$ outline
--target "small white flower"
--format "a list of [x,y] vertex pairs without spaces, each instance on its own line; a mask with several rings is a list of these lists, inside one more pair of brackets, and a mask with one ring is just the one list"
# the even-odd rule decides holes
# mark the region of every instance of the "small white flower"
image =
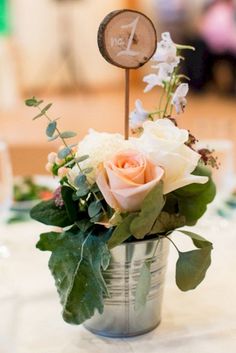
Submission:
[[143,78],[143,82],[147,83],[147,85],[144,90],[144,93],[146,93],[153,89],[152,88],[156,86],[160,86],[163,87],[164,85],[163,83],[157,74],[150,74],[148,75]]
[[136,100],[135,105],[135,109],[130,115],[130,125],[132,129],[136,129],[142,127],[143,123],[147,120],[148,116],[148,112],[144,110],[142,104],[141,100]]
[[172,99],[171,104],[174,105],[177,114],[180,114],[182,111],[183,113],[187,103],[187,101],[186,96],[189,90],[189,85],[186,83],[181,83],[177,88],[174,94]]
[[172,66],[166,63],[160,63],[154,66],[158,69],[158,74],[150,74],[144,77],[143,81],[148,84],[145,89],[144,91],[145,93],[149,91],[154,87],[158,85],[159,86],[163,87],[164,86],[164,82],[169,82],[171,77],[171,75],[174,69]]
[[180,61],[180,57],[177,56],[177,48],[175,44],[172,40],[169,32],[164,32],[166,33],[162,33],[162,40],[158,43],[156,52],[154,55],[152,59],[154,61],[167,63],[172,66],[173,69],[178,65]]
[[173,124],[173,122],[166,118],[162,119],[159,119],[155,121],[146,121],[143,126],[144,131],[140,138],[133,138],[133,142],[137,149],[143,153],[155,164],[162,167],[165,171],[164,180],[164,194],[166,194],[189,184],[196,183],[204,184],[208,181],[208,177],[197,176],[192,174],[197,165],[200,158],[200,155],[185,144],[189,137],[188,131],[184,129],[180,129]]

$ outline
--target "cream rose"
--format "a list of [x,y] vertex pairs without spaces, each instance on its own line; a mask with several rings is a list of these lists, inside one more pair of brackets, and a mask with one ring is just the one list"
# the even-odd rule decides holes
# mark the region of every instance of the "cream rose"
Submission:
[[164,168],[165,172],[164,179],[164,194],[168,193],[184,186],[194,183],[204,184],[208,181],[208,177],[196,176],[191,174],[196,167],[200,158],[200,155],[184,144],[188,139],[189,135],[188,131],[177,127],[168,119],[160,119],[154,122],[149,121],[144,123],[143,127],[144,129],[142,136],[139,138],[134,140],[134,143],[138,149],[145,153],[153,163]]
[[111,159],[101,164],[97,175],[96,182],[107,203],[113,208],[122,211],[135,211],[140,210],[142,202],[146,196],[152,189],[162,178],[164,174],[164,170],[160,167],[155,165],[141,153],[134,150],[128,150],[117,154]]
[[[84,138],[78,145],[76,156],[76,158],[86,155],[90,157],[81,163],[80,164],[81,169],[92,168],[92,170],[89,174],[89,182],[94,183],[96,176],[96,171],[99,164],[111,158],[115,153],[132,148],[131,142],[124,139],[123,135],[116,133],[117,134],[110,133],[98,132],[94,130],[90,129],[88,134]],[[70,179],[73,180],[80,172],[80,171],[77,165],[70,171]]]

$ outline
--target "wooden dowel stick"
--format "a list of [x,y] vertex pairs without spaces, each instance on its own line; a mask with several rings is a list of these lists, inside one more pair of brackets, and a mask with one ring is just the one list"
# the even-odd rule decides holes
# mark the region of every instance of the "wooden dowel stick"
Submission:
[[129,138],[129,109],[130,103],[129,105],[130,97],[130,69],[125,69],[125,140],[128,140]]

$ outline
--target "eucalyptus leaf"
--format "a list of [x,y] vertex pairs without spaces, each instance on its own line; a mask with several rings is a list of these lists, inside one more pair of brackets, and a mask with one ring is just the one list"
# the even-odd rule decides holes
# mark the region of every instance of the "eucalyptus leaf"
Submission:
[[78,188],[80,189],[76,191],[76,196],[80,198],[81,197],[83,197],[87,195],[90,191],[88,187],[88,186],[85,185],[85,186]]
[[55,201],[56,200],[52,199],[50,200],[41,202],[31,209],[30,214],[31,218],[40,222],[44,224],[49,225],[60,227],[66,227],[72,224],[71,219],[69,218],[67,213],[65,207],[60,208],[55,205]]
[[89,168],[87,168],[83,169],[83,173],[88,174],[92,172],[93,170],[93,168],[91,167]]
[[96,216],[100,211],[102,209],[102,205],[100,201],[93,201],[95,202],[91,202],[88,208],[88,213],[90,218],[92,218]]
[[53,136],[48,139],[49,142],[56,140],[59,136],[59,134],[57,134]]
[[99,212],[101,213],[96,214],[94,217],[90,218],[90,222],[95,223],[100,222],[103,216],[103,212]]
[[132,235],[138,239],[142,239],[148,234],[149,234],[156,220],[164,206],[165,202],[163,195],[163,183],[161,182],[154,187],[148,194],[144,200],[142,205],[141,210],[137,217],[135,217],[131,224],[130,228]]
[[101,315],[103,311],[103,295],[108,296],[107,288],[102,275],[101,269],[103,265],[108,265],[110,255],[108,250],[106,244],[97,237],[92,235],[86,235],[81,232],[66,232],[64,237],[55,248],[50,258],[49,267],[55,279],[55,283],[60,297],[63,308],[63,317],[66,322],[73,324],[80,324],[93,316],[96,309]]
[[37,104],[37,99],[34,97],[31,98],[26,100],[25,101],[26,106],[33,107],[31,106],[36,106]]
[[49,123],[46,130],[46,135],[50,138],[53,136],[57,127],[57,122],[55,121],[53,121]]
[[69,154],[70,156],[71,151],[72,150],[68,147],[66,147],[64,148],[58,152],[58,158],[61,159],[65,159]]
[[71,138],[77,136],[77,133],[72,131],[64,131],[66,132],[62,132],[60,136],[62,136],[60,137],[64,139]]
[[51,103],[47,104],[42,110],[42,113],[43,115],[50,109],[53,104]]
[[32,120],[35,120],[43,116],[44,114],[41,112],[35,116]]
[[180,290],[185,291],[191,290],[196,288],[203,280],[205,278],[206,272],[209,267],[211,263],[211,254],[212,246],[202,248],[187,252],[179,252],[179,257],[176,264],[176,283]]
[[76,162],[80,163],[88,159],[89,157],[89,155],[86,155],[76,158]]
[[79,174],[74,180],[74,182],[75,186],[80,187],[86,186],[87,188],[86,180],[87,182],[86,176],[83,174]]
[[151,285],[151,261],[145,261],[140,271],[140,275],[138,281],[136,289],[135,298],[135,310],[137,311],[141,311],[145,306],[147,299],[147,297],[150,291]]

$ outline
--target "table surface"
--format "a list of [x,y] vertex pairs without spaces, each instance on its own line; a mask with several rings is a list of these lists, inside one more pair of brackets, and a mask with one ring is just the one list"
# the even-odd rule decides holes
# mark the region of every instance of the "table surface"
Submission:
[[[53,280],[47,267],[49,254],[38,251],[35,246],[39,233],[48,228],[35,222],[29,222],[7,226],[0,226],[1,239],[6,242],[11,250],[11,256],[8,261],[8,276],[13,278],[18,297],[17,309],[14,314],[14,322],[16,326],[16,350],[12,350],[11,353],[120,353],[128,352],[136,353],[141,352],[154,353],[158,352],[165,353],[179,352],[184,353],[236,353],[236,279],[235,275],[236,261],[235,251],[236,245],[236,217],[226,220],[217,216],[207,215],[194,230],[198,232],[214,243],[214,249],[212,259],[212,264],[203,283],[194,291],[183,293],[176,288],[174,276],[176,257],[176,250],[171,246],[166,282],[161,325],[151,333],[139,337],[127,339],[109,339],[93,335],[81,326],[71,326],[63,322],[61,315],[61,309]],[[182,236],[177,232],[173,236],[180,248],[192,247],[191,243],[186,243]]]

